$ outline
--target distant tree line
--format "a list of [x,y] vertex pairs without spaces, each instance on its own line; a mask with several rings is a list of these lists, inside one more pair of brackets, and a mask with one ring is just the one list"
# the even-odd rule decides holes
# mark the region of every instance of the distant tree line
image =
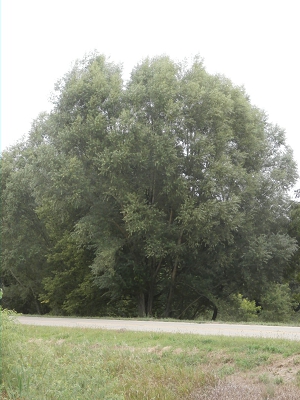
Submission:
[[238,294],[259,303],[272,285],[288,285],[296,309],[300,302],[300,254],[298,248],[300,237],[300,206],[288,195],[297,178],[296,166],[282,129],[269,123],[265,113],[252,105],[245,91],[223,76],[207,74],[200,59],[195,58],[192,64],[176,63],[166,56],[146,59],[134,68],[126,85],[122,79],[122,69],[101,55],[93,54],[75,63],[74,67],[56,84],[52,112],[40,114],[33,124],[28,138],[2,153],[2,271],[3,305],[24,313],[49,313],[63,315],[99,316],[104,315],[170,317],[192,319],[208,311],[216,318],[219,305]]

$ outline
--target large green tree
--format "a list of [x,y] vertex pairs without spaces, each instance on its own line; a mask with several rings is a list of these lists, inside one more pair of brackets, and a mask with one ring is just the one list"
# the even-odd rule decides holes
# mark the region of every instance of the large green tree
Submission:
[[42,224],[51,243],[47,248],[45,262],[47,275],[37,279],[42,287],[39,298],[54,312],[86,314],[117,313],[134,314],[134,303],[139,314],[194,318],[203,309],[213,308],[216,318],[218,302],[239,291],[252,298],[259,298],[269,282],[281,282],[285,277],[288,261],[296,249],[296,241],[288,233],[290,199],[287,194],[296,179],[296,170],[291,151],[286,144],[283,130],[268,123],[266,115],[251,104],[243,88],[236,87],[226,77],[209,75],[197,57],[191,65],[176,63],[166,56],[145,60],[135,67],[127,84],[123,84],[120,67],[109,62],[104,56],[92,55],[76,63],[73,68],[56,86],[52,112],[48,115],[41,115],[33,125],[27,146],[30,151],[25,170],[31,170],[30,185],[35,215]]

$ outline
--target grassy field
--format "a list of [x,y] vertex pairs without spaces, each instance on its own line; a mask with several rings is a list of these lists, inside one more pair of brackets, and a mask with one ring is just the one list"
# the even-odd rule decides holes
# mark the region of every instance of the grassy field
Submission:
[[286,341],[277,339],[229,338],[225,337],[156,333],[65,328],[24,326],[13,323],[4,318],[2,322],[2,399],[43,400],[66,400],[87,399],[91,400],[152,399],[224,400],[229,399],[279,399],[300,400],[300,343],[295,341]]

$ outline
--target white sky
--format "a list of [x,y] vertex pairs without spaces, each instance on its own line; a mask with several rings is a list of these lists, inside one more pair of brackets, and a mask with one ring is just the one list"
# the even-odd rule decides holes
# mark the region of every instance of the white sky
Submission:
[[252,103],[266,111],[271,122],[277,123],[285,129],[288,144],[293,148],[295,159],[300,167],[300,129],[299,124],[300,64],[299,45],[300,33],[299,14],[300,4],[298,0],[155,0],[149,1],[137,0],[1,0],[1,148],[5,149],[29,131],[32,121],[42,111],[50,111],[51,105],[48,101],[55,82],[69,70],[74,60],[95,49],[110,57],[112,61],[123,63],[125,75],[144,57],[166,54],[178,61],[199,54],[203,59],[208,73],[223,73],[236,84],[244,85]]

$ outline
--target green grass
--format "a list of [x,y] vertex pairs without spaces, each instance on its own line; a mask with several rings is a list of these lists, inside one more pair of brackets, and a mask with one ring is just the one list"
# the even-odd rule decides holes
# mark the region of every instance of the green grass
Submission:
[[5,315],[2,326],[3,372],[2,398],[7,399],[40,400],[74,400],[79,399],[100,400],[159,399],[170,400],[194,398],[193,394],[218,384],[221,380],[238,376],[247,377],[262,384],[273,382],[277,385],[285,384],[285,376],[278,374],[278,367],[274,377],[265,373],[265,368],[271,368],[273,364],[286,365],[290,368],[293,379],[289,379],[288,384],[299,385],[300,367],[300,342],[274,339],[237,338],[159,333],[152,333],[87,329],[25,326],[9,321]]

